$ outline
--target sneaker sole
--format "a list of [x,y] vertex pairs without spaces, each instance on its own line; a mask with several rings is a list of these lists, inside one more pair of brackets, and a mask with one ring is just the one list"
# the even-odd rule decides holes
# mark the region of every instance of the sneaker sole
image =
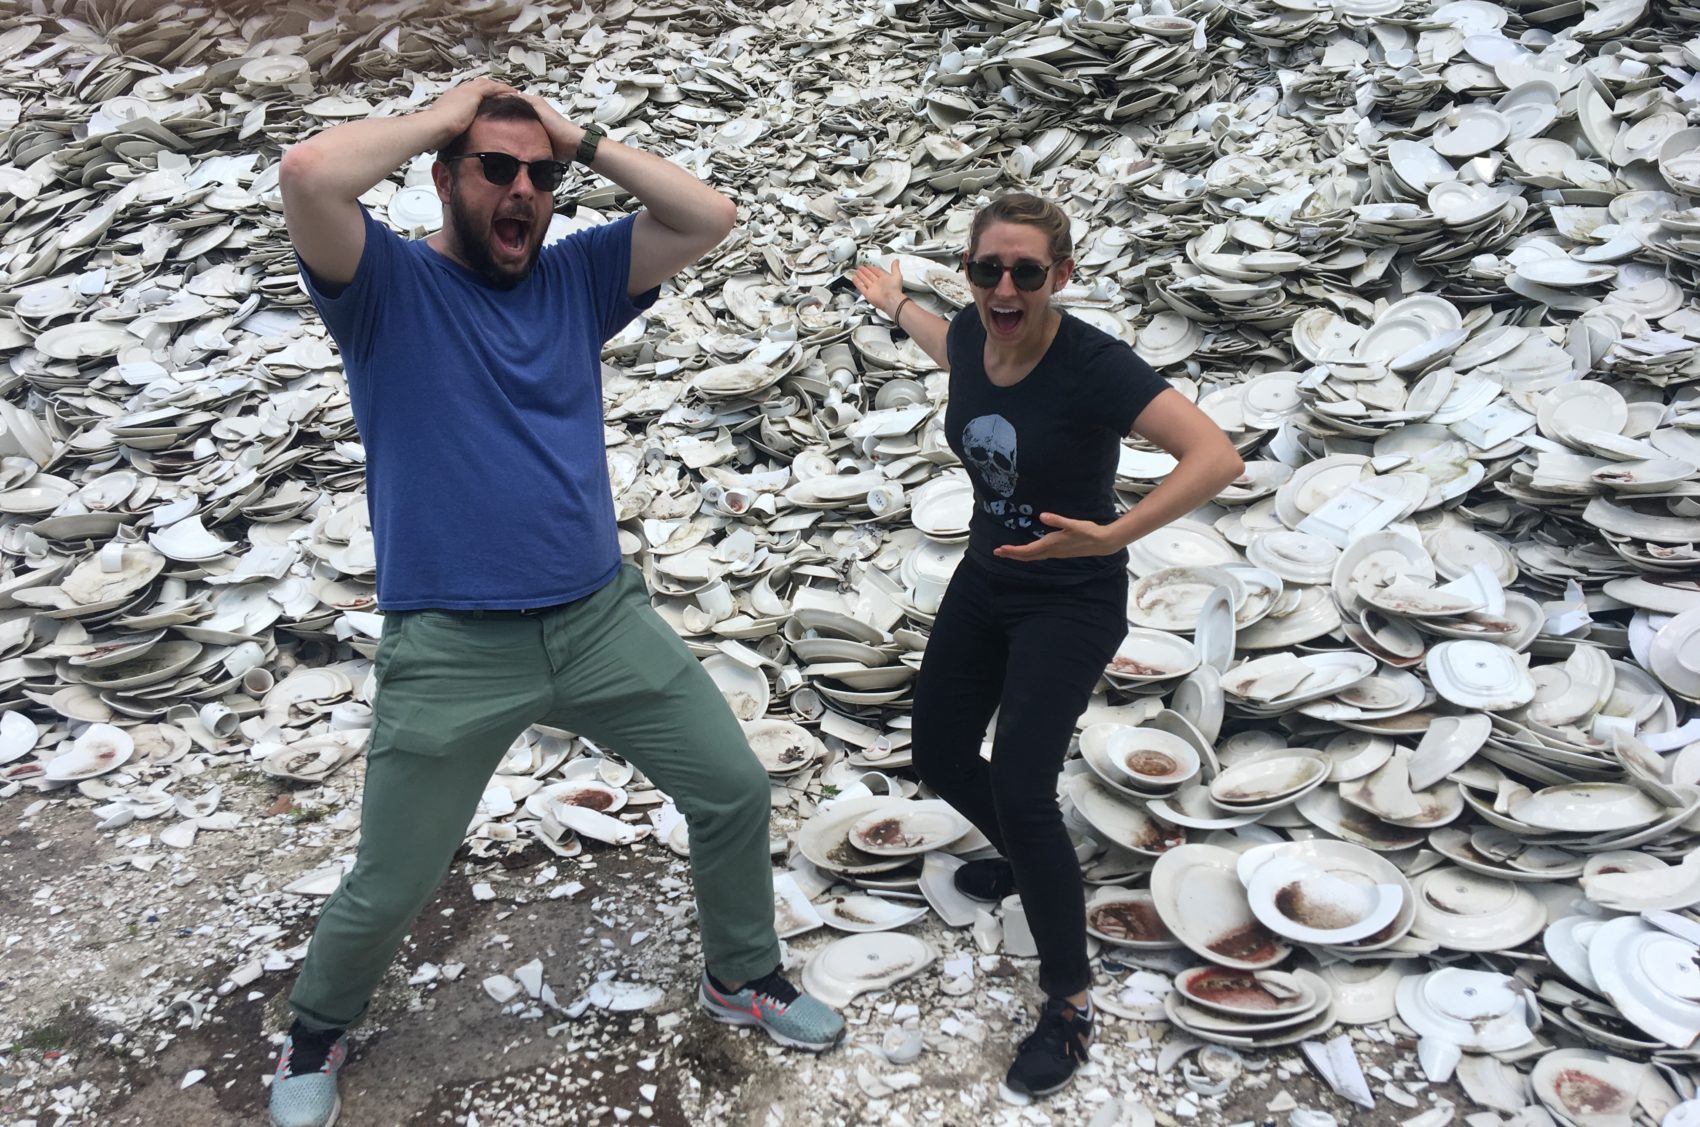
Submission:
[[965,897],[978,903],[987,904],[995,904],[1000,903],[1003,897],[991,896],[993,897],[984,897],[972,892],[963,889],[958,886],[954,889]]
[[[330,1115],[320,1127],[334,1127],[339,1117],[341,1105],[340,1093],[335,1098]],[[268,1121],[272,1127],[279,1127],[277,1120],[268,1114]]]
[[1066,1088],[1073,1083],[1075,1077],[1071,1074],[1068,1078],[1053,1086],[1042,1089],[1032,1089],[1022,1086],[1010,1084],[1006,1077],[1005,1086],[1015,1093],[1035,1099],[1042,1099],[1055,1094]]
[[778,1044],[790,1048],[817,1053],[823,1052],[837,1045],[844,1034],[827,1042],[808,1042],[784,1035],[754,1015],[718,1004],[699,987],[698,1004],[709,1017],[720,1023],[739,1026],[751,1026],[759,1028]]

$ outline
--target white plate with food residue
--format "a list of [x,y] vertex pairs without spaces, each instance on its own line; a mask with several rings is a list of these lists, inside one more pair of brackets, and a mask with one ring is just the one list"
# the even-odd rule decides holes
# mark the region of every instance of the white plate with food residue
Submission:
[[1133,584],[1128,594],[1128,618],[1136,625],[1152,629],[1191,633],[1197,628],[1202,613],[1217,588],[1225,588],[1235,611],[1246,602],[1247,595],[1245,585],[1237,575],[1223,567],[1207,565],[1165,568],[1142,577]]
[[893,803],[867,814],[852,824],[848,838],[856,848],[877,856],[911,856],[942,848],[962,837],[972,829],[971,823],[947,804],[939,800]]
[[1263,970],[1278,964],[1290,955],[1292,949],[1256,920],[1236,870],[1238,854],[1223,847],[1192,842],[1164,853],[1152,870],[1150,885],[1157,911],[1171,932],[1188,948],[1215,964],[1249,970]]
[[889,931],[906,925],[923,917],[931,909],[924,903],[918,905],[899,903],[883,897],[864,893],[850,893],[814,903],[814,909],[824,923],[838,930],[854,933]]
[[1131,627],[1106,669],[1106,675],[1113,681],[1128,684],[1142,684],[1182,677],[1194,671],[1202,661],[1200,651],[1192,642],[1161,630]]

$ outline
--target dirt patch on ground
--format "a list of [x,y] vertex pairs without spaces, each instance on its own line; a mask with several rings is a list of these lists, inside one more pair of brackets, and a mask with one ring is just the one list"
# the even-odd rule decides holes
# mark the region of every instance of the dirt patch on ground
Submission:
[[[629,848],[595,847],[568,861],[531,846],[497,862],[462,854],[412,932],[360,1030],[342,1088],[347,1124],[715,1124],[1086,1123],[1113,1101],[1147,1102],[1165,1123],[1264,1123],[1271,1101],[1330,1109],[1343,1123],[1390,1126],[1416,1113],[1383,1099],[1374,1113],[1349,1107],[1324,1089],[1293,1052],[1250,1058],[1251,1068],[1226,1096],[1188,1098],[1178,1073],[1156,1074],[1162,1026],[1103,1018],[1091,1061],[1070,1091],[1038,1107],[1012,1107],[999,1097],[999,1080],[1038,1003],[1031,963],[978,958],[968,935],[927,920],[920,931],[946,958],[972,957],[977,986],[962,998],[944,994],[937,968],[849,1006],[848,1044],[819,1058],[778,1049],[762,1035],[712,1024],[693,1004],[700,959],[686,863],[652,842]],[[0,1121],[216,1127],[265,1121],[265,1087],[288,1016],[286,997],[321,901],[278,891],[295,878],[352,852],[358,767],[330,788],[308,791],[250,779],[228,779],[223,807],[243,814],[240,831],[202,835],[189,850],[162,850],[145,824],[98,832],[86,798],[5,799],[0,847],[0,1047]],[[661,987],[664,1000],[644,1013],[587,1012],[576,1018],[524,999],[500,1007],[481,984],[536,959],[560,1006],[569,1008],[600,974]],[[1456,1089],[1427,1089],[1414,1069],[1409,1045],[1359,1038],[1363,1063],[1429,1107],[1438,1096],[1468,1108]],[[899,1023],[922,1030],[926,1049],[914,1065],[892,1066],[877,1049],[883,1034]],[[267,958],[274,967],[243,987],[225,985],[235,968]],[[792,966],[835,935],[819,931],[789,944]],[[1104,982],[1127,971],[1101,961]]]

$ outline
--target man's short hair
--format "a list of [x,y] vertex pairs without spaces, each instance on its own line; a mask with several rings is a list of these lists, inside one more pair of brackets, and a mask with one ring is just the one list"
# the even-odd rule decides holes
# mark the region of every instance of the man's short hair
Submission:
[[[522,97],[514,94],[495,94],[484,97],[476,110],[474,123],[480,119],[503,120],[529,120],[541,125],[542,121],[534,107]],[[470,126],[439,149],[436,155],[438,161],[459,156],[466,150],[471,130]]]

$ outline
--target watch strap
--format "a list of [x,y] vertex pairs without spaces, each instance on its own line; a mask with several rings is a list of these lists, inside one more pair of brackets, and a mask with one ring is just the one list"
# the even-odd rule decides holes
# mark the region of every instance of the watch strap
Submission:
[[606,129],[600,124],[592,124],[584,129],[575,154],[575,160],[579,163],[587,166],[591,164],[594,159],[599,142],[606,134]]

